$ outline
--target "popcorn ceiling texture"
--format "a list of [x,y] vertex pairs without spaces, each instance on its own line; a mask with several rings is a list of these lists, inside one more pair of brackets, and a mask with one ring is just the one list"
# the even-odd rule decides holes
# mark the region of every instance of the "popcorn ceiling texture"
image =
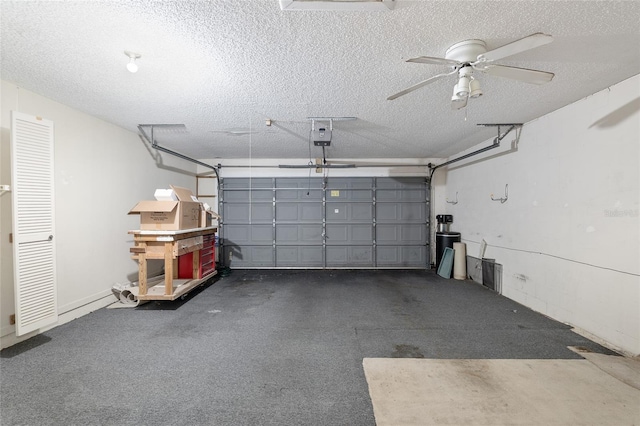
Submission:
[[[597,1],[398,1],[395,10],[384,12],[281,11],[277,0],[157,1],[124,1],[1,2],[1,79],[135,132],[141,123],[183,123],[188,133],[162,136],[161,144],[196,158],[300,158],[308,155],[309,116],[356,116],[359,120],[334,123],[333,144],[326,152],[330,158],[421,158],[450,156],[493,136],[496,130],[476,127],[477,123],[528,122],[625,79],[640,72],[640,2]],[[484,39],[490,50],[535,32],[549,33],[556,39],[551,44],[503,60],[498,63],[555,72],[556,76],[548,85],[537,86],[485,75],[478,76],[485,96],[470,101],[466,110],[452,111],[449,106],[455,78],[444,79],[391,102],[386,97],[433,75],[446,71],[446,67],[405,62],[408,58],[422,55],[443,57],[448,46],[469,38]],[[124,49],[140,53],[138,74],[127,73]],[[220,131],[228,129],[251,129],[251,134],[230,135]],[[272,127],[264,125],[267,118],[274,120]]]

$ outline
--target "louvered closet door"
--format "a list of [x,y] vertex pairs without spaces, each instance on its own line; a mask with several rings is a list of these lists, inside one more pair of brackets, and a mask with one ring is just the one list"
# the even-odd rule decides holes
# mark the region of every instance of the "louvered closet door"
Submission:
[[14,276],[16,311],[16,335],[19,336],[57,322],[57,296],[55,266],[54,232],[53,137],[53,122],[13,111],[11,125],[12,183],[14,254]]

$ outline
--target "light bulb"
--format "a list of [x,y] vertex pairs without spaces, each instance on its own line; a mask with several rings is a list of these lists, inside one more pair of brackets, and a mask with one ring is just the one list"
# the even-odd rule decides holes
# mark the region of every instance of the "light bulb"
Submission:
[[136,63],[135,62],[135,58],[131,57],[130,61],[126,66],[127,70],[132,73],[136,73],[138,71],[138,67]]

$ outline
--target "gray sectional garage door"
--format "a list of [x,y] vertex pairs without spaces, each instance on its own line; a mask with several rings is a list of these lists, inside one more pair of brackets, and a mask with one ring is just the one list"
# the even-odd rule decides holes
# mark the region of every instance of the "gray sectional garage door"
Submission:
[[220,244],[225,265],[234,268],[427,268],[429,264],[429,194],[425,177],[407,178],[360,178],[225,178],[220,180],[219,207],[222,217],[219,225]]

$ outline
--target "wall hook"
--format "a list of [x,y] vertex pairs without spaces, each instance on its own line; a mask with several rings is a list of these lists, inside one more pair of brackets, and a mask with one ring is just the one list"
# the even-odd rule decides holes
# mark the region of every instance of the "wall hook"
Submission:
[[490,195],[491,200],[496,201],[500,201],[501,203],[505,203],[508,199],[508,184],[505,184],[505,193],[504,198],[494,198],[493,194]]
[[447,199],[446,198],[446,203],[452,204],[454,205],[458,203],[458,192],[456,192],[456,197],[455,201],[450,201]]

